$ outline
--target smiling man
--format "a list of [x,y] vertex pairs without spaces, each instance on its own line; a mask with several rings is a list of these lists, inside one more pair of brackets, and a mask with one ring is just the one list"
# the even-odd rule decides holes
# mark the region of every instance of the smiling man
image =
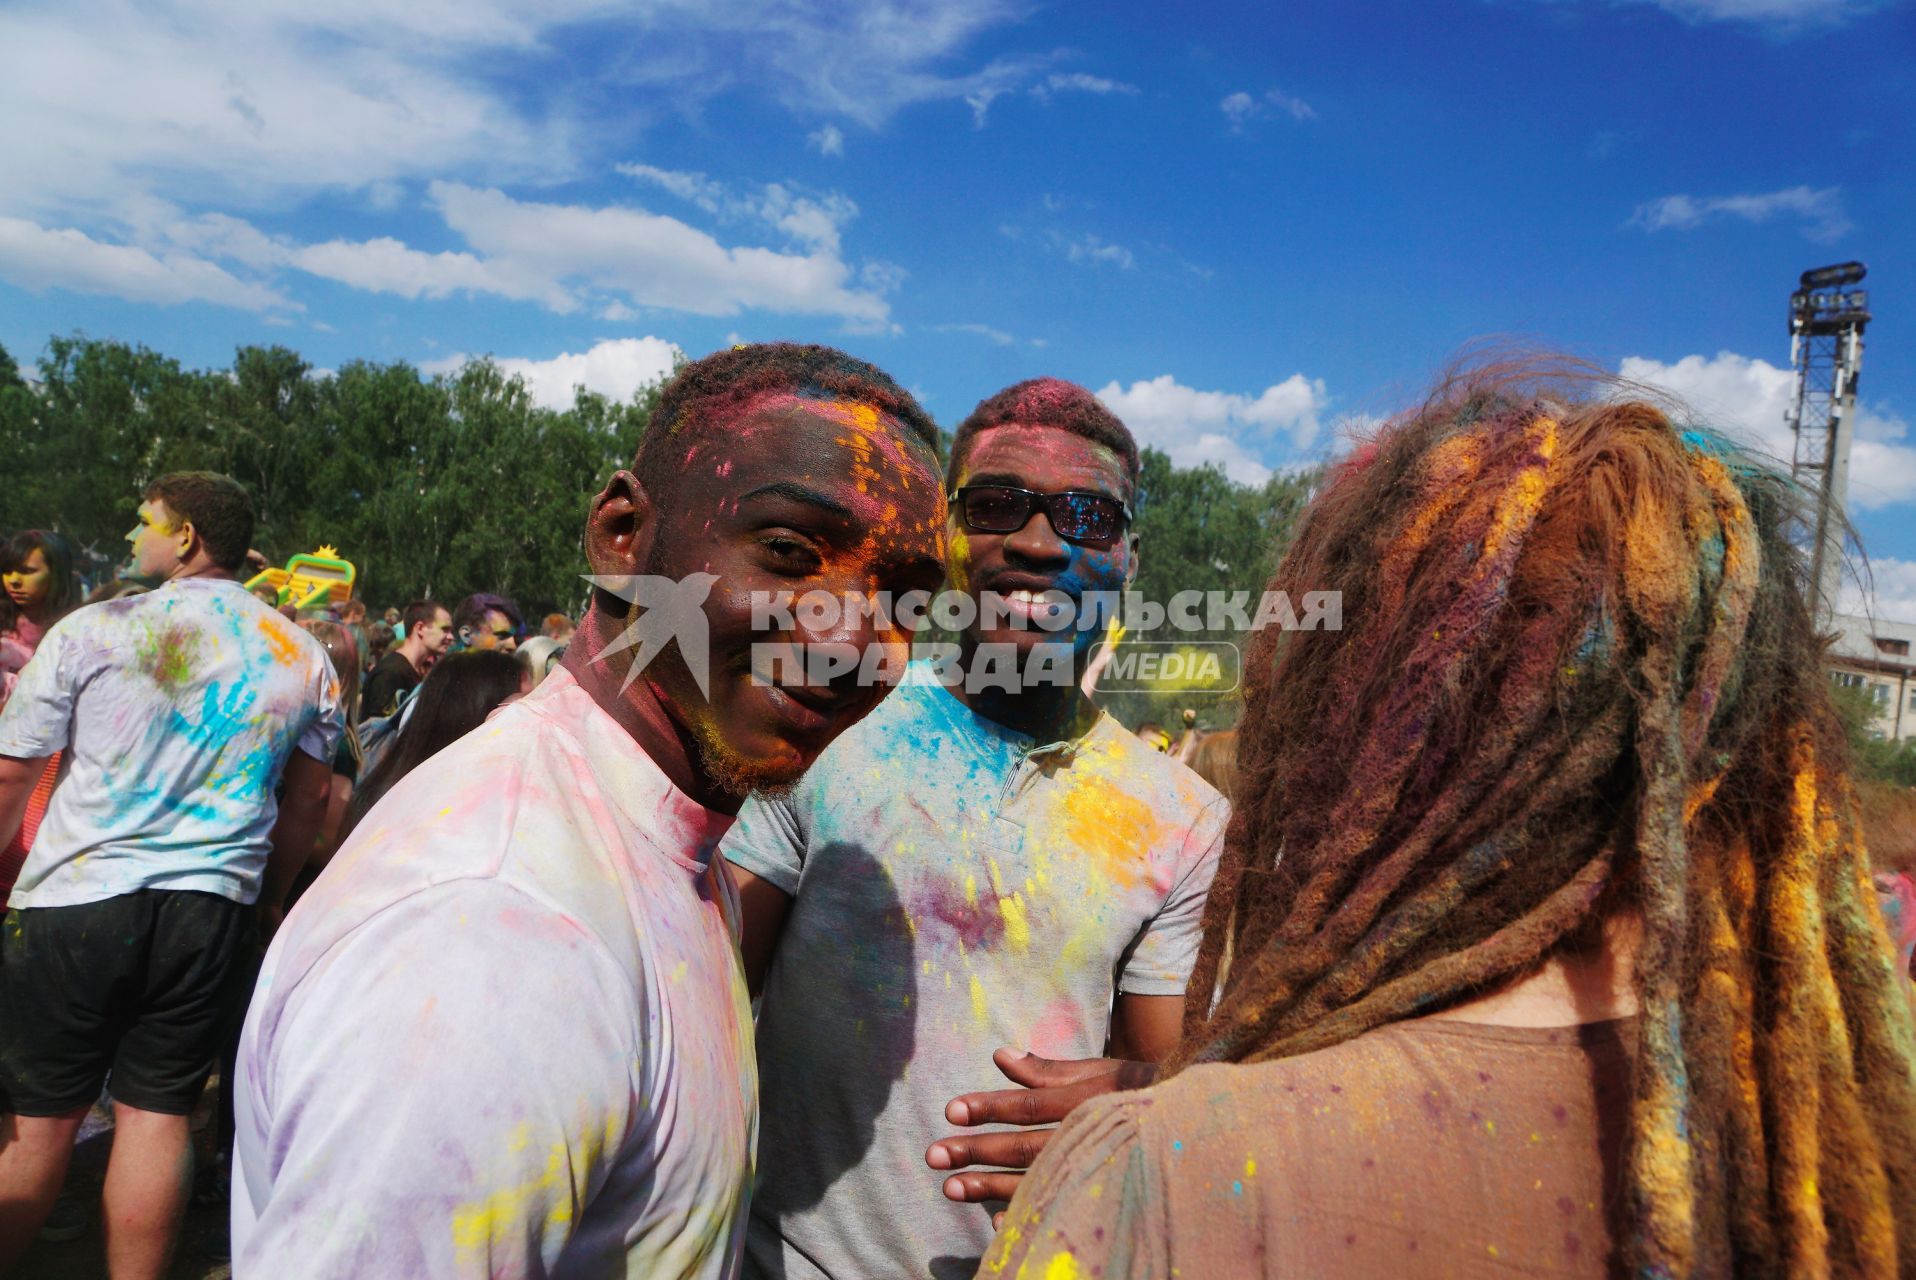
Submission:
[[1098,629],[1048,630],[1044,624],[1130,582],[1138,551],[1129,529],[1139,457],[1130,432],[1083,387],[1045,378],[1017,385],[985,401],[956,432],[950,466],[950,582],[977,606],[945,680],[916,663],[900,689],[822,755],[788,797],[753,797],[721,847],[741,885],[748,970],[765,976],[757,1042],[762,1079],[763,1173],[752,1213],[747,1272],[762,1277],[971,1276],[992,1234],[987,1208],[945,1201],[924,1162],[949,1098],[1002,1083],[990,1053],[1008,1043],[1054,1058],[1159,1057],[1173,1045],[1225,816],[1224,800],[1186,768],[1147,748],[1080,693],[1079,679]]
[[[889,377],[832,349],[781,344],[730,349],[683,368],[663,392],[631,470],[618,472],[594,501],[584,536],[596,594],[564,661],[536,690],[410,774],[372,810],[292,915],[267,959],[241,1048],[234,1214],[238,1277],[730,1277],[738,1272],[753,1171],[757,1083],[732,881],[710,857],[748,787],[787,785],[886,690],[849,685],[787,692],[752,680],[752,597],[776,590],[910,591],[938,582],[945,516],[929,418]],[[795,627],[785,641],[904,648],[905,636],[867,619],[817,632]]]

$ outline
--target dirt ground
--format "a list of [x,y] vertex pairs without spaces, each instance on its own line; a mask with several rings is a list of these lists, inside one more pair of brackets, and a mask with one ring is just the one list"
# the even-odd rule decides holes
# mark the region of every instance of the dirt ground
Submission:
[[[12,1275],[10,1280],[107,1280],[103,1241],[99,1225],[99,1198],[112,1138],[113,1122],[110,1106],[97,1104],[83,1126],[66,1183],[68,1193],[88,1206],[90,1225],[86,1235],[66,1243],[37,1240]],[[171,1280],[228,1280],[230,1264],[208,1258],[203,1243],[213,1232],[223,1241],[227,1228],[228,1206],[223,1202],[212,1206],[190,1205],[170,1274]],[[215,1135],[214,1109],[221,1084],[217,1077],[205,1092],[192,1120],[197,1167],[203,1170],[213,1167]]]

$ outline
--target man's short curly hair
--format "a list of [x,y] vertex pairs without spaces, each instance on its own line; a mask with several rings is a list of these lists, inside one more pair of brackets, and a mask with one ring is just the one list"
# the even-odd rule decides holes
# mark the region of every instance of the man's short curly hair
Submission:
[[895,419],[931,451],[936,453],[938,429],[913,396],[881,369],[824,345],[779,342],[745,345],[722,350],[684,366],[666,383],[638,446],[631,470],[643,486],[654,492],[678,473],[685,446],[722,428],[755,399],[767,394],[782,392],[846,400],[871,406]]
[[1014,384],[982,401],[958,428],[952,444],[947,479],[954,482],[970,443],[985,430],[1010,423],[1057,428],[1104,445],[1119,457],[1130,485],[1135,487],[1141,466],[1137,443],[1129,429],[1086,388],[1059,378],[1043,377]]

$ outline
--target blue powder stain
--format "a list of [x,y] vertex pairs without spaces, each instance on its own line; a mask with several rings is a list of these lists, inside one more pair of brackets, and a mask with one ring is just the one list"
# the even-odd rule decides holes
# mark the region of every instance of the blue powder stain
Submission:
[[1234,1194],[1241,1195],[1243,1191],[1242,1182],[1240,1181],[1233,1181],[1233,1188]]
[[1718,457],[1729,457],[1735,453],[1735,447],[1729,440],[1715,431],[1693,428],[1682,432],[1679,437],[1684,446],[1692,451]]
[[1174,1140],[1172,1146],[1174,1151],[1182,1151],[1183,1145],[1181,1140]]

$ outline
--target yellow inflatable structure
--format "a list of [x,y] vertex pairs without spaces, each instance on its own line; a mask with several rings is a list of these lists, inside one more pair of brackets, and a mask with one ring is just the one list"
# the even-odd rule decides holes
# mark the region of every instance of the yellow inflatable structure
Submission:
[[260,585],[268,585],[278,590],[278,604],[291,604],[298,608],[329,603],[341,603],[351,598],[356,578],[356,570],[353,564],[339,557],[335,548],[323,544],[315,553],[293,555],[284,568],[269,568],[254,576],[244,584],[250,590]]

